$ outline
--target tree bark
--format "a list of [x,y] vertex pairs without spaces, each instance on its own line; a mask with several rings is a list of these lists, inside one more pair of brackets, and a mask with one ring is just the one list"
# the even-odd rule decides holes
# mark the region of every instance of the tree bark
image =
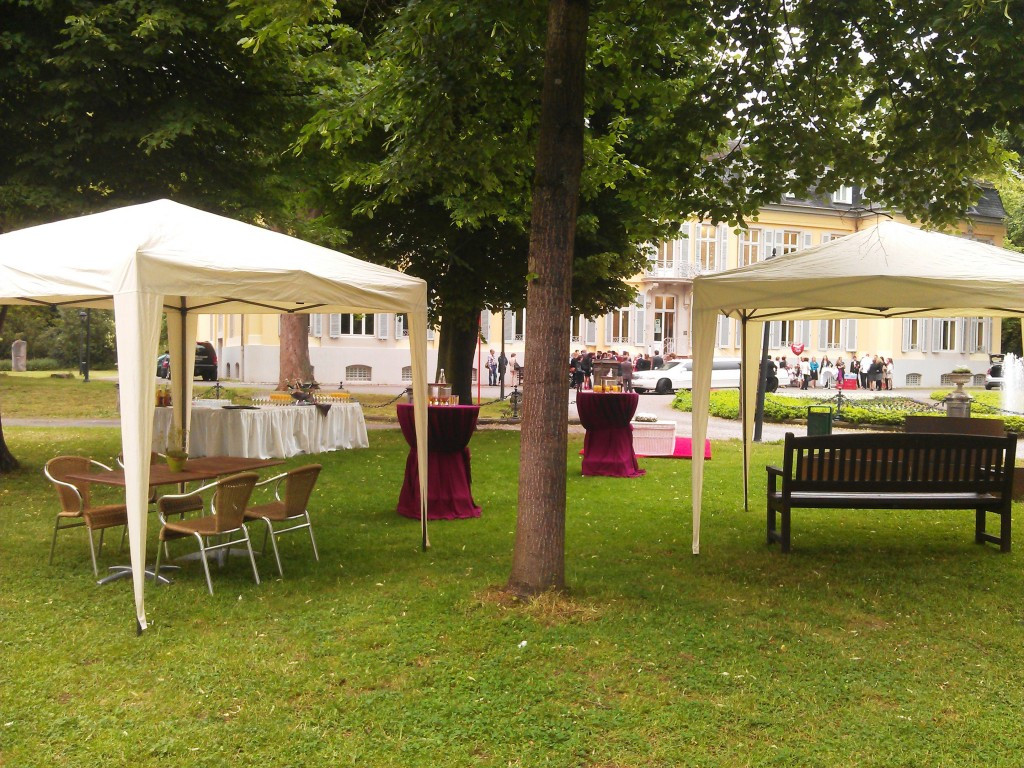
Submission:
[[[18,460],[13,455],[8,447],[3,433],[2,420],[0,420],[0,474],[12,472],[20,467]],[[0,308],[0,331],[1,333],[8,313],[8,305],[5,305]]]
[[565,587],[564,568],[568,412],[565,373],[569,349],[568,323],[571,294],[572,263],[580,180],[583,163],[584,89],[588,11],[587,0],[550,0],[540,127],[532,200],[527,307],[530,329],[526,337],[524,404],[516,537],[508,590],[527,596]]
[[478,320],[481,309],[472,309],[463,314],[455,314],[448,310],[444,311],[441,318],[440,339],[438,351],[438,367],[445,369],[447,382],[452,386],[452,392],[461,405],[473,405],[472,373],[479,335]]
[[280,319],[281,325],[279,345],[279,375],[278,390],[285,390],[289,381],[309,382],[314,380],[314,371],[310,362],[308,338],[309,330],[309,316],[302,314],[283,314]]

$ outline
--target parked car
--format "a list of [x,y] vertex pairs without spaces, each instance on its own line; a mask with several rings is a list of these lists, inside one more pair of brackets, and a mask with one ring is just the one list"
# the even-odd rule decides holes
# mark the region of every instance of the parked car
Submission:
[[1004,384],[1003,371],[1003,363],[995,363],[991,365],[986,373],[985,382],[985,390],[998,389],[1002,389]]
[[[194,377],[200,377],[205,381],[216,381],[218,377],[217,356],[212,343],[204,342],[196,342],[196,352],[194,370]],[[164,353],[157,358],[157,365],[156,376],[162,378],[170,378],[170,357],[168,353]]]
[[[661,369],[633,372],[632,389],[641,394],[652,391],[658,394],[668,394],[678,389],[692,390],[692,359],[681,359],[667,362]],[[716,358],[713,362],[711,387],[716,388],[740,388],[741,362],[739,358]]]

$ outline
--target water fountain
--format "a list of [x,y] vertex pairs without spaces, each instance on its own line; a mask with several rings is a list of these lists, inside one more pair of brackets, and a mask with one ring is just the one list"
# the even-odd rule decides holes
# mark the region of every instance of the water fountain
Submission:
[[1024,415],[1024,360],[1011,353],[1007,353],[1004,357],[1002,365],[1003,382],[1001,394],[1001,407],[1003,411]]

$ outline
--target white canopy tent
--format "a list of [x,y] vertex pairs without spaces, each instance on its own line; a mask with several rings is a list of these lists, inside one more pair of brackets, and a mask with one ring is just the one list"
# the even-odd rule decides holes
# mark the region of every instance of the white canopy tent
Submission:
[[144,599],[148,482],[155,399],[154,364],[158,351],[161,314],[167,314],[175,425],[188,429],[193,377],[180,374],[193,371],[198,313],[330,313],[407,312],[408,320],[421,493],[421,531],[423,546],[427,547],[427,374],[426,370],[427,286],[423,280],[259,227],[200,211],[168,200],[162,200],[0,234],[0,304],[91,307],[114,310],[120,386],[121,424],[136,612],[139,632],[147,627]]
[[[1024,255],[978,241],[922,230],[892,221],[884,221],[870,228],[812,248],[732,270],[695,278],[692,308],[693,370],[692,439],[699,446],[706,439],[716,318],[720,314],[740,320],[744,371],[741,392],[744,450],[744,499],[748,496],[749,458],[763,325],[767,321],[800,319],[1024,316]],[[695,452],[692,468],[693,553],[699,553],[704,460],[702,451]]]

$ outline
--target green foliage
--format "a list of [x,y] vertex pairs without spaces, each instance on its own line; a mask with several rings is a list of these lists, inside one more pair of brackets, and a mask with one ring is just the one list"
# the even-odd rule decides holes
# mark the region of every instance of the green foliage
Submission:
[[[43,357],[41,358],[29,358],[26,362],[26,370],[31,371],[59,371],[64,370],[69,366],[56,359]],[[12,370],[12,363],[10,359],[0,360],[0,371],[4,371],[8,372]]]
[[[51,310],[47,308],[12,306],[8,311],[0,340],[0,359],[10,360],[12,343],[18,339],[26,340],[30,370],[44,370],[31,367],[35,358],[52,358],[58,362],[58,367],[53,370],[65,367],[77,368],[84,355],[85,337],[85,323],[78,309],[65,309]],[[111,311],[93,309],[89,317],[89,356],[92,367],[112,367],[116,359],[113,315]]]

